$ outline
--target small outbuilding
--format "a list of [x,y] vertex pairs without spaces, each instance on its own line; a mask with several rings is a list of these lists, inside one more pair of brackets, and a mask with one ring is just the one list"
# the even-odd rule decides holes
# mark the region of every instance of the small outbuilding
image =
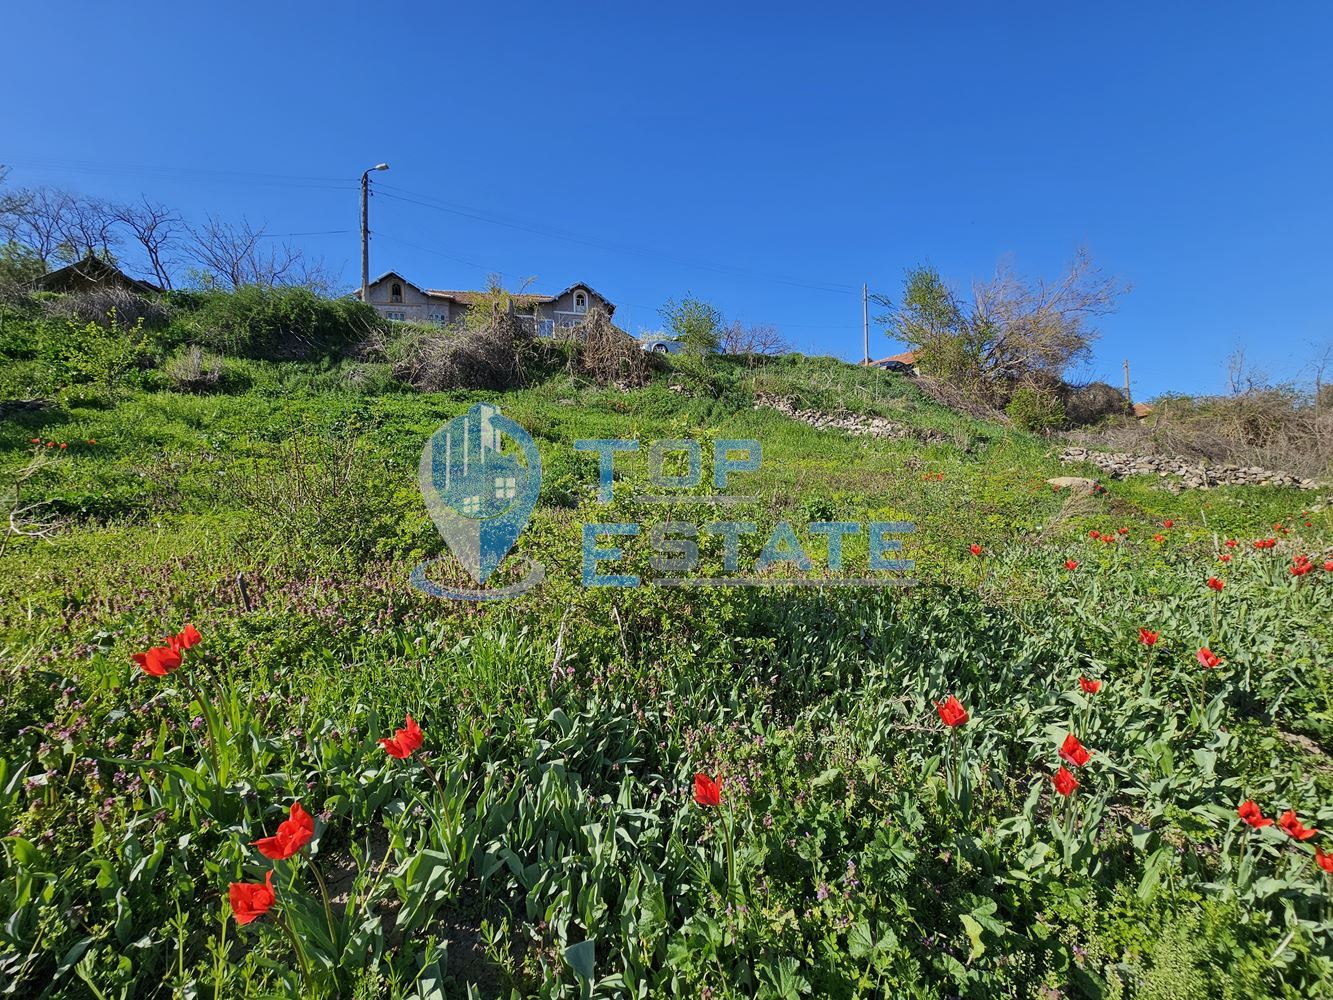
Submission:
[[158,287],[127,275],[114,264],[102,258],[90,254],[77,262],[48,273],[37,279],[35,285],[38,290],[61,292],[77,292],[95,289],[117,288],[141,294],[155,294],[161,291]]

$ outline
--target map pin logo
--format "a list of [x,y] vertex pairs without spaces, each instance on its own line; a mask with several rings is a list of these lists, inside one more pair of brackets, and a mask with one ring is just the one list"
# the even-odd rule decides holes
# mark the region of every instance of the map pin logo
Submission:
[[465,414],[455,418],[437,430],[424,446],[419,467],[419,484],[430,516],[451,552],[480,586],[486,581],[515,544],[535,508],[541,481],[541,460],[532,438],[515,422],[502,415],[498,407],[477,403]]

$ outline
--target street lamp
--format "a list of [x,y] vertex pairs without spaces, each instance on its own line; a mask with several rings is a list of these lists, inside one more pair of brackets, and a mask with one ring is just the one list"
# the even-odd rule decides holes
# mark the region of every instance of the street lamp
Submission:
[[361,298],[362,302],[368,302],[369,269],[368,224],[368,207],[369,173],[373,171],[383,171],[389,169],[389,165],[385,163],[380,163],[362,173],[361,178]]

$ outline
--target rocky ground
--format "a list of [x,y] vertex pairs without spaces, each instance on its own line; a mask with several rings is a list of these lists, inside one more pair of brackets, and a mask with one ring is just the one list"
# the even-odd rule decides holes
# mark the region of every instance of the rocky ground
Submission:
[[1163,477],[1179,477],[1169,481],[1169,488],[1206,488],[1228,485],[1271,485],[1313,490],[1317,488],[1317,482],[1283,472],[1268,470],[1255,466],[1240,466],[1233,464],[1207,464],[1159,454],[1145,455],[1096,451],[1080,447],[1068,447],[1061,452],[1060,461],[1067,463],[1091,463],[1113,478],[1120,479],[1133,475],[1157,475]]

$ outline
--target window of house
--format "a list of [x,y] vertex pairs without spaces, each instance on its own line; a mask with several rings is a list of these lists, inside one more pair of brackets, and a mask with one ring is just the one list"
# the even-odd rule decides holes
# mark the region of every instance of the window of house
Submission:
[[587,306],[587,301],[586,294],[580,291],[575,293],[574,300],[574,311],[578,313],[586,312]]
[[402,286],[398,283],[393,283],[391,286],[391,302],[396,303],[400,303],[403,301]]
[[435,323],[440,326],[446,325],[446,318],[444,314],[439,312],[431,313],[431,320]]
[[553,335],[554,331],[554,320],[547,318],[545,319],[539,319],[537,323],[537,332],[538,336],[548,337]]
[[388,319],[396,321],[406,321],[407,317],[405,311],[396,311],[390,310],[385,313]]

